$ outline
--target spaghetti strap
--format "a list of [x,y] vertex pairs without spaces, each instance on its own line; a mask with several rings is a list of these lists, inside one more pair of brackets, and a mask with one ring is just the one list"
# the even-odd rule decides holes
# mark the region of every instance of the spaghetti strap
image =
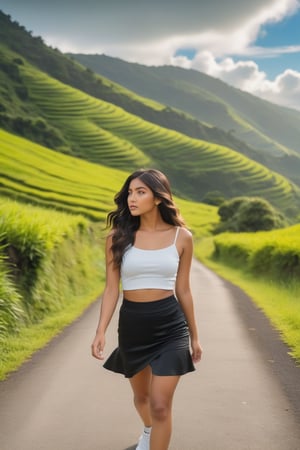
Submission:
[[179,233],[180,227],[181,226],[177,226],[176,232],[174,240],[174,244],[176,244],[177,238]]

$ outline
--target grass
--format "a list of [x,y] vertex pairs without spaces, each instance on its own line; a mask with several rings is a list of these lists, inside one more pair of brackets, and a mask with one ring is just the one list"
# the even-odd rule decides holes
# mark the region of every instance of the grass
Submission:
[[211,237],[203,240],[196,245],[195,252],[195,256],[211,269],[224,278],[230,281],[241,288],[250,296],[252,300],[264,313],[269,319],[272,324],[279,332],[283,341],[287,344],[290,349],[290,354],[294,359],[297,364],[300,364],[300,285],[299,280],[288,284],[272,280],[268,277],[257,277],[245,270],[243,265],[234,268],[212,258],[213,248],[213,238]]
[[217,207],[205,204],[198,203],[178,198],[174,198],[176,205],[179,209],[187,226],[193,233],[195,241],[197,241],[202,238],[210,235],[212,230],[219,220],[219,217],[217,211]]
[[4,131],[0,129],[0,193],[10,197],[51,207],[55,209],[61,209],[78,214],[82,214],[95,220],[103,220],[113,205],[113,197],[116,191],[121,187],[121,182],[126,178],[126,173],[90,163],[67,155],[61,154]]
[[37,349],[42,347],[65,326],[81,314],[84,308],[99,296],[104,287],[104,275],[103,222],[97,223],[91,222],[80,216],[20,203],[6,199],[1,199],[0,204],[0,328],[0,351],[1,355],[0,378],[14,370]]
[[258,275],[268,276],[269,280],[277,280],[288,283],[299,280],[300,268],[300,224],[288,227],[269,231],[262,231],[254,233],[224,233],[219,235],[214,238],[214,242],[215,250],[214,255],[228,265],[235,267],[241,264],[250,272],[257,276]]

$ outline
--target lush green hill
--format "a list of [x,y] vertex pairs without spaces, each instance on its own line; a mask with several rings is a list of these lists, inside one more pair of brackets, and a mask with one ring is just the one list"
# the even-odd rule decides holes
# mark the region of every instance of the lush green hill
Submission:
[[[0,73],[1,79],[1,70],[8,78],[5,83],[5,92],[11,94],[1,98],[0,123],[4,128],[35,140],[51,147],[59,145],[63,146],[64,139],[48,126],[42,130],[30,121],[26,116],[31,107],[28,102],[21,109],[21,114],[16,117],[16,107],[20,97],[26,98],[26,90],[23,85],[16,86],[17,94],[12,92],[11,81],[17,82],[16,62],[5,62],[5,49],[9,48],[15,52],[15,58],[20,60],[20,56],[50,75],[97,98],[113,103],[136,115],[161,126],[175,130],[193,137],[226,146],[241,153],[298,182],[300,165],[300,157],[276,145],[281,157],[268,152],[263,152],[248,145],[232,132],[231,120],[228,131],[224,131],[220,128],[202,123],[183,111],[186,100],[180,97],[188,93],[178,91],[178,109],[170,108],[171,102],[167,102],[168,106],[140,96],[103,77],[97,76],[89,69],[62,54],[58,50],[47,47],[40,37],[34,37],[22,26],[0,11],[0,42],[4,45],[1,56]],[[134,81],[137,88],[141,80],[140,76],[145,77],[146,83],[145,88],[159,92],[162,81],[155,74],[153,82],[144,70],[143,66],[129,65],[119,66],[124,71],[122,83],[127,76]],[[217,118],[220,112],[225,111],[227,106],[214,101],[215,109],[212,116]],[[14,105],[14,120],[6,116],[11,109],[11,105]],[[264,148],[274,147],[274,143],[264,139]],[[113,65],[123,63],[108,57],[108,62]],[[170,89],[173,83],[167,81],[166,92]],[[163,97],[160,93],[158,97],[159,102],[163,101]],[[203,111],[207,111],[207,105],[203,104]],[[26,118],[21,117],[25,110]],[[197,98],[198,108],[201,103]],[[141,95],[149,95],[146,91]],[[207,99],[211,96],[206,94]]]
[[[27,203],[31,203],[53,209],[66,211],[75,214],[79,213],[96,221],[103,221],[108,213],[114,206],[113,199],[116,192],[120,189],[128,174],[127,172],[95,164],[56,152],[4,131],[0,131],[0,194],[4,197],[10,197]],[[175,198],[176,203],[180,208],[188,224],[198,236],[208,233],[218,220],[216,208],[212,206],[188,201],[183,199]]]
[[[105,76],[114,81],[139,94],[183,111],[204,123],[214,127],[220,128],[244,142],[253,149],[257,150],[262,162],[272,169],[284,174],[300,184],[300,112],[275,105],[234,88],[218,80],[197,71],[168,66],[160,67],[151,67],[130,63],[103,55],[91,55],[73,54],[72,57],[96,72]],[[259,160],[256,153],[246,148],[247,155],[254,159]],[[238,147],[233,147],[240,151]]]
[[40,109],[44,117],[69,139],[74,154],[88,160],[128,170],[146,164],[154,165],[163,169],[173,181],[182,194],[199,201],[208,191],[219,190],[229,197],[239,195],[262,195],[280,208],[291,208],[300,191],[282,177],[227,148],[190,138],[177,132],[165,129],[136,117],[113,105],[94,98],[52,79],[31,67],[22,65],[20,69],[24,76],[30,97]]
[[125,175],[122,171],[108,169],[104,166],[97,165],[53,151],[24,139],[0,130],[0,194],[27,202],[49,207],[60,210],[65,210],[77,214],[82,214],[96,220],[104,220],[107,213],[113,206],[113,196],[120,187]]
[[[49,127],[64,138],[63,152],[67,150],[75,156],[94,162],[126,170],[146,164],[161,168],[168,174],[178,193],[199,201],[207,192],[219,190],[229,197],[239,195],[262,195],[276,206],[285,211],[298,204],[299,189],[279,175],[227,148],[190,138],[177,132],[162,128],[136,117],[113,105],[87,95],[50,77],[23,61],[18,67],[18,75],[26,89],[28,98]],[[6,149],[6,155],[11,154]]]

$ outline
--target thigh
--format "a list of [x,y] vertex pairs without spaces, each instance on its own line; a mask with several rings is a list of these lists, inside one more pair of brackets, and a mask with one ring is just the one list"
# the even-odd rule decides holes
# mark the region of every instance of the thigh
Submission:
[[152,404],[158,404],[171,405],[174,393],[176,389],[178,383],[180,379],[180,376],[159,376],[153,375],[151,385],[151,400]]
[[147,366],[147,367],[129,379],[131,386],[135,396],[149,396],[150,394],[152,375],[152,371],[150,366]]

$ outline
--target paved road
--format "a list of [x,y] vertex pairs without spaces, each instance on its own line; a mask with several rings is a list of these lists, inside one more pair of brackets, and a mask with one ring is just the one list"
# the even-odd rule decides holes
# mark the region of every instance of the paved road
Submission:
[[[296,368],[287,354],[287,349],[281,342],[264,317],[238,289],[223,281],[196,261],[192,273],[192,283],[201,338],[204,349],[203,361],[198,365],[197,371],[182,378],[177,391],[174,406],[174,431],[170,450],[300,450],[300,368]],[[0,450],[132,450],[142,427],[131,404],[131,394],[128,381],[119,375],[108,372],[101,367],[101,363],[90,357],[90,347],[97,321],[99,304],[95,304],[79,319],[7,380],[0,384]],[[107,336],[107,354],[116,344],[116,313]]]

